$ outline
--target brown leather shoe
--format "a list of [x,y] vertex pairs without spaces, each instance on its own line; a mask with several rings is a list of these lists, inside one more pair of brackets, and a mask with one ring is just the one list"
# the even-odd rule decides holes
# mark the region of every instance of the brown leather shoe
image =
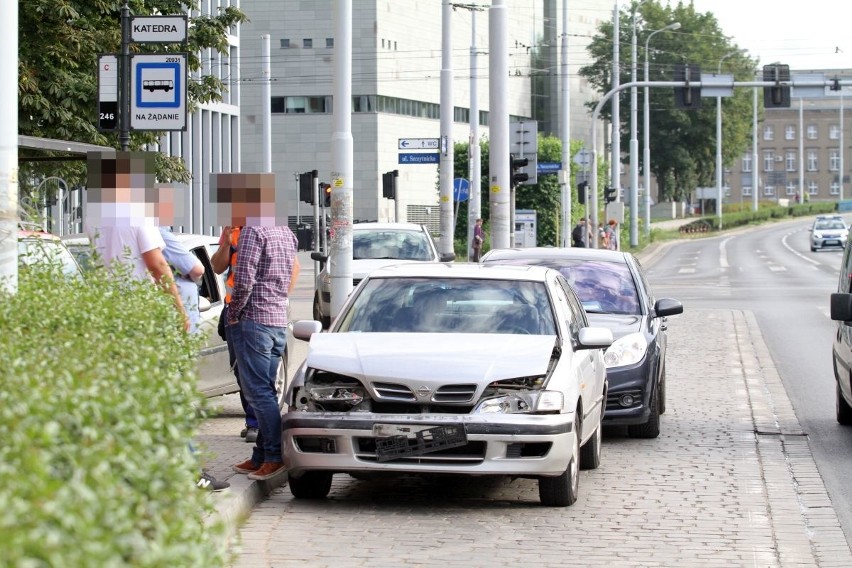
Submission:
[[284,471],[284,465],[280,462],[264,462],[257,470],[249,474],[247,478],[254,480],[266,480]]
[[232,468],[235,472],[243,474],[250,474],[258,470],[261,467],[257,465],[250,459],[244,462],[232,466]]

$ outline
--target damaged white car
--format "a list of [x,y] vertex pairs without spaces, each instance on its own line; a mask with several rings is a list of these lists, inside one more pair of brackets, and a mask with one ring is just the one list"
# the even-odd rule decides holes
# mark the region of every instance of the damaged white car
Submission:
[[383,472],[438,474],[501,475],[538,479],[541,504],[566,507],[577,501],[580,469],[595,469],[600,463],[602,419],[606,397],[606,374],[602,350],[613,342],[609,329],[588,327],[586,315],[573,290],[558,271],[541,267],[487,266],[476,264],[413,264],[388,267],[371,273],[352,294],[329,332],[320,334],[320,322],[304,320],[294,323],[294,337],[311,341],[308,354],[287,394],[288,411],[283,415],[283,450],[291,491],[296,498],[322,498],[329,493],[333,474]]

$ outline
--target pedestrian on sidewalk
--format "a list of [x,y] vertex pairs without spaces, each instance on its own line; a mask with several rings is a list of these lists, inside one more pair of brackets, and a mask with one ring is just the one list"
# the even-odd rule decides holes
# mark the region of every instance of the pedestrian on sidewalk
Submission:
[[239,371],[232,341],[229,336],[226,324],[228,308],[231,301],[234,281],[234,275],[237,259],[240,232],[243,227],[237,226],[225,226],[219,240],[219,247],[211,258],[211,262],[215,272],[220,274],[228,270],[225,281],[226,291],[224,305],[219,320],[219,335],[227,343],[229,354],[229,364],[240,388],[239,395],[245,418],[245,423],[240,435],[248,443],[255,443],[258,435],[258,422],[254,410],[248,402],[245,395],[245,390],[240,381]]
[[479,262],[480,258],[482,245],[484,241],[482,227],[482,219],[477,217],[473,232],[473,251],[472,262]]

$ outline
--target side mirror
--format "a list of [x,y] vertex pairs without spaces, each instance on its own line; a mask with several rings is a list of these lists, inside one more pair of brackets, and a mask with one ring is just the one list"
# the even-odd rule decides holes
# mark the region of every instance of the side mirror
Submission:
[[584,327],[579,330],[578,339],[579,344],[578,349],[586,349],[605,348],[610,346],[613,342],[613,337],[612,332],[609,328],[593,327]]
[[292,328],[293,336],[297,339],[308,341],[314,333],[320,333],[322,330],[322,326],[321,322],[314,320],[301,320],[294,322]]
[[313,260],[324,263],[328,260],[328,255],[325,254],[321,252],[315,251],[310,253],[310,258]]
[[654,304],[654,317],[664,317],[672,315],[681,314],[683,311],[683,307],[681,302],[675,299],[669,298],[661,298]]
[[201,313],[208,311],[211,307],[211,303],[210,303],[209,299],[203,296],[199,296],[198,303],[198,308]]
[[453,252],[449,253],[441,253],[440,256],[440,262],[453,262],[455,259],[455,254],[456,253]]

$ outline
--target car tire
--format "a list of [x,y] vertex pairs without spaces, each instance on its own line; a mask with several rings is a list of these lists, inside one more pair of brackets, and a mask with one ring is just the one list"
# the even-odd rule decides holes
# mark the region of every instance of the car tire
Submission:
[[812,245],[810,248],[811,253],[812,252],[816,252],[817,251],[817,247],[816,247]]
[[323,471],[309,471],[304,473],[301,477],[288,479],[288,483],[291,493],[295,498],[302,499],[321,499],[326,497],[330,491],[333,476],[333,472]]
[[843,397],[842,390],[838,381],[836,383],[836,418],[838,423],[842,425],[852,425],[852,407],[847,403]]
[[[571,458],[565,472],[556,477],[541,477],[538,481],[540,503],[545,506],[556,507],[565,507],[574,504],[577,500],[579,488],[579,436],[575,434]],[[579,420],[577,417],[574,424],[574,432],[579,433]]]
[[597,469],[600,465],[601,457],[602,431],[601,416],[593,434],[585,444],[580,449],[580,469],[585,470],[590,470]]
[[286,347],[279,364],[275,382],[276,394],[279,410],[283,410],[285,403],[285,398],[288,380],[288,353]]
[[628,435],[633,438],[651,439],[659,437],[660,431],[660,413],[657,388],[651,395],[650,407],[651,411],[647,422],[640,424],[628,425]]
[[659,389],[658,406],[660,415],[665,414],[666,410],[666,374],[665,363],[661,361],[662,367],[662,371],[660,376]]
[[322,315],[320,306],[319,291],[315,295],[313,305],[313,319],[321,322],[323,329],[328,329],[330,325],[330,317],[326,317]]

